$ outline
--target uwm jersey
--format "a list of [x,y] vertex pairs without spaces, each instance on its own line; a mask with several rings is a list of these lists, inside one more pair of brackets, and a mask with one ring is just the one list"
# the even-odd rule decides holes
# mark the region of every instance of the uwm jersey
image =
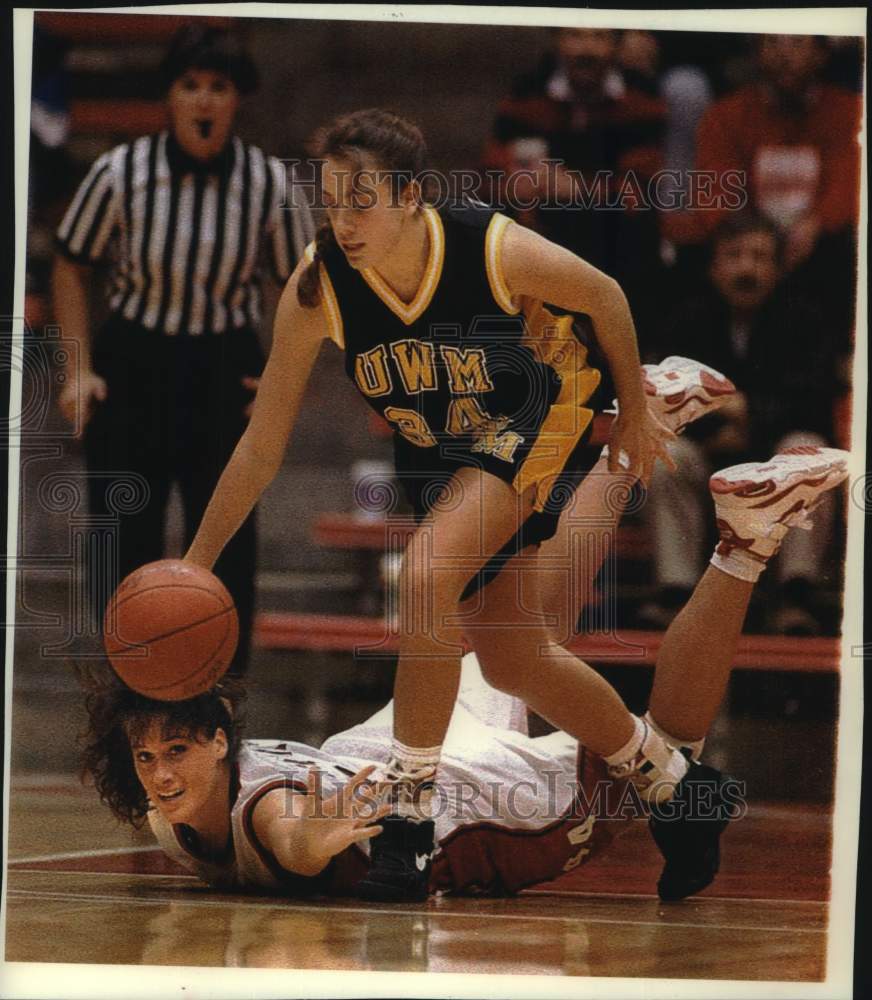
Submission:
[[[472,205],[440,213],[428,207],[423,210],[429,236],[429,257],[421,284],[412,302],[402,302],[374,269],[354,270],[337,245],[327,251],[320,267],[321,300],[332,339],[345,353],[346,371],[368,403],[390,424],[396,433],[398,466],[403,470],[438,471],[451,464],[477,466],[511,483],[520,492],[535,482],[539,510],[547,497],[549,483],[559,473],[594,414],[584,406],[599,382],[599,372],[587,365],[587,351],[573,333],[571,315],[558,316],[536,301],[513,302],[504,279],[501,264],[502,240],[511,220],[497,213]],[[312,260],[313,245],[306,252]]]

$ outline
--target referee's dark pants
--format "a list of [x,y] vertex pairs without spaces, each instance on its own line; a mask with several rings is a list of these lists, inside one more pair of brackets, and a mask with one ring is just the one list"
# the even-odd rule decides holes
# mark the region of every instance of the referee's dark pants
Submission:
[[[100,332],[93,349],[93,369],[107,381],[107,400],[98,404],[85,433],[90,518],[96,522],[104,519],[115,542],[102,557],[88,557],[88,594],[96,617],[119,582],[137,567],[164,557],[165,518],[171,487],[178,483],[184,512],[184,545],[189,546],[219,478],[246,425],[244,410],[254,396],[240,384],[244,375],[259,376],[265,362],[256,334],[250,328],[217,335],[164,335],[112,316]],[[240,642],[230,671],[240,677],[247,669],[253,616],[257,540],[254,510],[223,551],[213,570],[232,595],[239,616]]]

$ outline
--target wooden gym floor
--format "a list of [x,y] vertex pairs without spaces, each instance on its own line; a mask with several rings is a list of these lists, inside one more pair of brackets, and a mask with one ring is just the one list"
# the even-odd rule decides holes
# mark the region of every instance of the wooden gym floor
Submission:
[[434,898],[426,904],[389,907],[348,900],[297,902],[265,896],[216,894],[179,871],[154,848],[148,831],[133,832],[116,825],[93,793],[68,778],[30,777],[12,783],[5,953],[7,962],[58,962],[136,965],[487,973],[532,975],[814,981],[824,979],[829,888],[831,816],[823,807],[754,803],[725,835],[723,869],[716,883],[701,896],[679,904],[661,905],[653,893],[660,862],[642,822],[625,834],[607,855],[549,885],[507,900]]

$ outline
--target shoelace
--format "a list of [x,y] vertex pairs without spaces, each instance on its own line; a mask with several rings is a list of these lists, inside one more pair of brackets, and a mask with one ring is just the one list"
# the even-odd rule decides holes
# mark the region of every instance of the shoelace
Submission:
[[647,762],[650,766],[647,770],[649,772],[655,769],[653,764],[644,754],[640,753],[629,761],[608,767],[608,774],[614,779],[625,778],[629,780],[638,788],[648,787],[651,783],[651,779],[646,771],[641,770]]
[[379,780],[391,786],[390,796],[394,805],[402,803],[406,805],[414,805],[423,795],[428,796],[432,791],[436,770],[435,766],[424,767],[413,771],[404,771],[397,767],[395,761],[391,761],[385,767]]
[[794,527],[802,530],[809,531],[813,530],[814,523],[813,519],[808,516],[810,511],[814,508],[810,507],[799,510],[791,515],[782,523],[789,527]]
[[644,734],[640,746],[636,754],[626,762],[608,766],[608,773],[612,778],[629,780],[641,792],[652,784],[651,774],[657,770],[653,761],[644,752],[645,746],[651,735],[651,729],[648,723],[643,718]]
[[798,528],[805,531],[812,531],[814,524],[813,519],[809,517],[809,512],[817,506],[820,501],[811,507],[801,509],[792,513],[782,520],[768,526],[762,525],[752,525],[762,539],[780,542],[791,528]]
[[394,765],[393,761],[384,766],[380,780],[389,784],[395,784],[406,783],[415,785],[434,777],[436,772],[436,766],[431,766],[425,767],[412,771],[404,771]]

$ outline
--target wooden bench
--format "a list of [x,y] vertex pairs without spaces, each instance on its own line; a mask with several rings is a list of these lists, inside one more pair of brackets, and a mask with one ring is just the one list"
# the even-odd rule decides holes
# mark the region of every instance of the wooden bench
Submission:
[[[354,553],[358,580],[354,611],[364,615],[382,611],[384,588],[381,571],[382,558],[388,548],[395,553],[401,553],[415,527],[411,518],[386,519],[381,517],[369,518],[353,513],[322,513],[312,522],[312,537],[318,544],[330,549],[345,550]],[[624,523],[618,528],[615,540],[615,552],[617,559],[627,562],[643,563],[651,557],[651,547],[647,531],[642,526]]]
[[[398,635],[386,628],[384,618],[347,615],[284,613],[263,612],[256,617],[254,642],[261,649],[333,652],[359,652],[365,655],[394,655],[398,647]],[[839,670],[840,640],[834,637],[806,638],[765,635],[745,635],[740,638],[734,664],[734,669],[831,673]],[[664,633],[626,629],[614,634],[577,635],[567,648],[583,658],[596,664],[653,667]]]
[[[404,520],[393,522],[378,518],[368,518],[352,513],[323,513],[315,518],[312,524],[312,537],[319,544],[325,547],[337,549],[384,551],[388,527],[397,541],[401,541],[414,531],[414,525]],[[622,524],[615,535],[617,558],[644,561],[650,557],[651,549],[648,534],[643,526],[635,524]]]
[[[415,527],[411,518],[387,518],[380,516],[367,516],[354,512],[325,512],[316,517],[311,526],[313,541],[326,548],[349,551],[355,554],[359,581],[355,611],[364,614],[381,611],[383,591],[381,570],[382,558],[388,548],[393,552],[401,552]],[[648,562],[653,554],[649,534],[642,525],[623,522],[616,533],[615,554],[619,560],[641,564]],[[607,442],[614,416],[600,412],[594,418],[590,442],[590,447],[601,447]],[[392,433],[388,423],[374,414],[370,418],[371,429],[376,436]]]

